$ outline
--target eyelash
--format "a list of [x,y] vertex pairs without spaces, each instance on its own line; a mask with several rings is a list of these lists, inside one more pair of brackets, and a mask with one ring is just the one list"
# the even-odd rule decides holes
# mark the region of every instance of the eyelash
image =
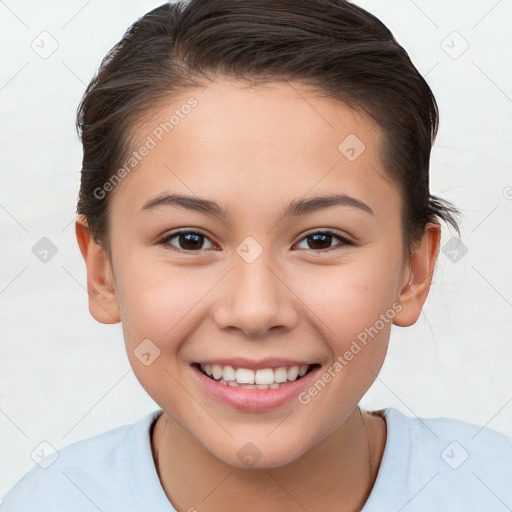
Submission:
[[[339,247],[335,246],[325,249],[316,250],[314,249],[305,249],[317,253],[322,253],[346,246],[352,246],[356,244],[347,238],[342,236],[335,232],[329,229],[325,229],[308,233],[297,243],[299,243],[308,238],[319,234],[331,236],[340,241]],[[198,231],[192,230],[180,230],[166,235],[159,240],[158,244],[166,245],[166,244],[170,246],[169,241],[181,235],[190,234],[201,236],[208,240],[210,239],[204,234]],[[187,254],[205,252],[202,250],[186,250],[171,246],[173,251]]]

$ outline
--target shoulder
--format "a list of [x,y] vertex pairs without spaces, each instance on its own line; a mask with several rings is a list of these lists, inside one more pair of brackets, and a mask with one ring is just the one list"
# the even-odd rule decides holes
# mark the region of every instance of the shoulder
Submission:
[[387,499],[404,512],[433,510],[434,506],[447,512],[452,510],[477,511],[506,510],[512,508],[512,437],[494,430],[456,419],[441,417],[430,418],[410,417],[393,408],[388,408],[380,411],[385,415],[388,431],[385,449],[375,487],[376,494],[387,495]]
[[123,507],[133,499],[130,473],[134,458],[143,458],[142,465],[152,463],[149,441],[149,428],[161,411],[155,411],[133,424],[124,425],[95,436],[71,444],[61,449],[55,454],[46,456],[13,487],[0,506],[0,512],[17,512],[33,510],[56,512],[62,510],[73,510],[77,512],[104,510],[118,510],[118,505]]
[[[409,427],[412,453],[419,457],[423,455],[432,454],[438,455],[437,462],[433,460],[431,466],[438,468],[448,468],[453,471],[446,471],[450,475],[456,475],[459,468],[478,473],[478,470],[491,470],[491,474],[496,473],[510,477],[512,473],[512,437],[487,427],[451,418],[439,417],[429,418],[409,417],[401,414],[403,422]],[[509,487],[511,481],[509,477],[506,483]],[[497,482],[501,479],[492,479]]]

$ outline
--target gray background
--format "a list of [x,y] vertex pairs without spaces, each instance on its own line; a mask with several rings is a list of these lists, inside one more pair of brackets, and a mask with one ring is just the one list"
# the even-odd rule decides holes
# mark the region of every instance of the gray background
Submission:
[[[70,443],[134,421],[159,407],[148,397],[135,378],[126,356],[120,326],[97,324],[88,313],[85,269],[75,238],[73,225],[82,151],[74,130],[74,115],[80,99],[100,60],[135,19],[161,3],[144,0],[43,2],[0,1],[0,33],[2,64],[0,71],[1,147],[0,225],[1,229],[0,312],[1,322],[0,393],[0,499],[35,463],[31,456],[45,440],[57,450]],[[487,426],[512,435],[512,385],[510,377],[512,292],[510,271],[512,192],[511,154],[512,88],[511,52],[512,0],[418,0],[356,1],[387,24],[430,84],[440,105],[440,130],[431,161],[433,192],[455,203],[463,211],[462,242],[468,251],[441,252],[432,291],[418,324],[407,329],[394,328],[387,359],[378,378],[361,403],[367,409],[394,407],[411,416],[447,416]],[[46,236],[58,251],[42,262],[33,248]],[[446,244],[454,234],[445,229],[442,244]]]

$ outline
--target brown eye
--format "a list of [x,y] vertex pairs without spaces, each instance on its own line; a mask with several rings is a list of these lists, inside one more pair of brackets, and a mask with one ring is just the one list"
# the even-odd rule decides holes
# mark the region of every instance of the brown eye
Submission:
[[[209,241],[207,237],[201,233],[194,231],[180,231],[178,232],[172,233],[163,238],[159,243],[172,246],[178,250],[194,252],[200,252],[205,241]],[[176,239],[177,239],[177,246],[170,241]]]
[[329,230],[320,231],[309,234],[301,240],[306,240],[307,247],[303,247],[303,248],[316,251],[323,251],[331,249],[337,246],[331,246],[333,240],[337,240],[342,242],[336,245],[341,246],[352,245],[352,242],[346,238]]

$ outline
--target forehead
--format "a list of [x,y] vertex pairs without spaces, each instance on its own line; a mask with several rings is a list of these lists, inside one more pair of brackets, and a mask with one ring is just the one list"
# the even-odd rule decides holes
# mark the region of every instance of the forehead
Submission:
[[112,200],[140,209],[148,198],[165,191],[180,191],[214,199],[221,203],[243,206],[247,202],[257,202],[262,207],[274,201],[281,207],[284,199],[338,190],[364,200],[376,196],[386,202],[396,200],[396,193],[382,166],[380,156],[380,129],[370,117],[332,98],[321,97],[313,87],[292,83],[274,82],[250,87],[247,83],[216,80],[204,88],[188,89],[148,112],[133,132],[128,158],[145,146],[151,148],[133,161],[134,167],[116,188]]

